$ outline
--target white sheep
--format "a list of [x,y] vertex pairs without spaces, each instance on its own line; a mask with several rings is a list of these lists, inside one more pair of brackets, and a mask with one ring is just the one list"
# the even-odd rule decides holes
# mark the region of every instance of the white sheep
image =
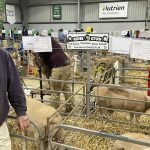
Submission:
[[[114,144],[113,145],[113,146],[111,150],[150,150],[150,148],[149,148],[146,146],[135,144],[127,142],[116,140]],[[150,137],[141,133],[132,133],[131,132],[127,133],[121,135],[130,139],[143,142],[148,143],[150,143]]]
[[[102,86],[98,87],[94,87],[93,89],[93,92],[95,96],[103,96],[115,98],[119,98],[122,100],[117,99],[113,99],[107,98],[97,97],[95,98],[96,104],[100,107],[105,107],[109,108],[125,110],[129,111],[142,112],[144,113],[145,112],[150,108],[150,103],[143,103],[146,102],[150,102],[149,97],[144,94],[143,92],[135,90],[129,89],[124,89],[119,87],[111,87]],[[134,115],[133,113],[130,113],[130,119],[132,122]],[[137,122],[140,115],[141,114],[135,114],[135,115]],[[135,101],[124,100],[126,99],[132,99]],[[142,102],[138,102],[138,100],[140,101],[144,101]],[[102,110],[101,112],[103,112]]]
[[[51,126],[47,127],[47,118],[51,117],[56,111],[56,109],[48,105],[41,103],[41,102],[30,97],[26,97],[27,101],[27,114],[31,121],[35,123],[39,128],[42,134],[42,136],[46,136],[45,133],[46,133],[45,131],[46,127],[50,129],[51,130],[53,129],[53,131],[51,136],[57,140],[62,140],[62,130],[60,129],[54,129],[58,124],[60,124],[62,122],[62,118],[60,114],[57,112],[56,116],[53,118],[49,124]],[[38,135],[34,127],[33,129],[32,126],[30,126],[27,131],[27,133],[34,133],[34,137],[38,138]]]

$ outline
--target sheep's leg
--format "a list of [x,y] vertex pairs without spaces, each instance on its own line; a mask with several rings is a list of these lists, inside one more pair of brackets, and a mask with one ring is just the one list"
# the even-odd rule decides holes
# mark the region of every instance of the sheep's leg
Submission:
[[105,118],[109,118],[110,117],[109,114],[108,110],[105,110],[101,108],[99,108],[100,116],[101,116]]
[[132,122],[134,118],[134,114],[132,113],[130,113],[130,122]]
[[137,123],[138,123],[140,118],[140,114],[135,114],[135,118]]
[[[23,140],[23,150],[27,150],[27,140]],[[27,136],[27,132],[25,131],[26,132],[22,132],[23,136]]]

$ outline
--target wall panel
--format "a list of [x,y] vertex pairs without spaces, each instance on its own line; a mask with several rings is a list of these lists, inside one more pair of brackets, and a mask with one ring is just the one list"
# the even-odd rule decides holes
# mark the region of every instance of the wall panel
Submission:
[[22,30],[22,24],[13,24],[13,25],[6,23],[4,23],[4,28],[7,29],[13,29],[14,28]]
[[27,21],[32,22],[49,22],[50,20],[50,7],[48,6],[37,6],[35,7],[29,7],[29,20]]
[[15,12],[16,18],[16,22],[21,22],[21,14],[20,7],[19,6],[15,6]]
[[39,0],[29,0],[28,4],[31,5],[36,4],[36,5],[40,4],[38,5],[43,4],[51,4],[56,3],[61,4],[65,4],[69,3],[67,4],[72,3],[77,3],[77,0],[41,0],[43,1]]
[[75,24],[70,24],[72,23],[68,24],[31,24],[29,25],[29,29],[34,29],[34,28],[40,31],[44,30],[45,29],[54,29],[52,30],[57,31],[61,28],[68,30],[72,30],[77,28],[77,25]]
[[136,22],[132,23],[128,22],[126,23],[83,23],[82,26],[84,29],[88,26],[92,26],[94,31],[96,31],[100,33],[104,33],[109,32],[109,33],[114,32],[126,30],[133,29],[137,30],[138,29],[144,29],[145,27],[145,23],[143,22],[139,22],[141,23]]
[[[145,20],[146,14],[147,0],[128,0],[129,4],[128,11],[128,18],[119,18],[113,19],[115,18],[107,19],[101,19],[98,17],[99,9],[99,4],[100,2],[113,1],[111,0],[81,0],[81,15],[80,13],[82,28],[86,29],[84,28],[87,26],[91,26],[96,30],[99,32],[103,32],[110,31],[108,32],[120,30],[118,31],[120,31],[128,29],[140,29],[145,28]],[[42,0],[44,1],[38,0],[29,0],[29,4],[31,4],[29,8],[29,26],[32,28],[42,29],[48,27],[53,28],[56,30],[60,28],[61,27],[66,29],[66,27],[72,30],[76,27],[77,27],[77,14],[78,16],[77,4],[78,0]],[[52,4],[54,4],[55,3],[60,3],[62,7],[62,20],[60,20],[56,21],[52,19]],[[32,6],[32,4],[41,4],[42,3],[44,4],[48,3],[48,5],[38,6]],[[115,0],[118,1],[122,1],[120,0]]]
[[129,1],[128,14],[128,18],[120,19],[121,18],[117,19],[112,19],[114,18],[108,19],[102,19],[98,18],[99,3],[89,3],[85,4],[85,2],[82,6],[82,21],[103,21],[101,22],[110,21],[124,21],[128,20],[126,21],[139,20],[145,20],[145,16],[146,10],[147,0],[140,0],[138,1]]
[[44,22],[42,23],[47,22],[70,22],[77,21],[77,5],[61,5],[62,9],[62,19],[60,20],[53,20],[52,15],[52,5],[47,5],[49,6],[39,6],[29,7],[29,23],[38,22]]
[[20,0],[6,0],[5,2],[7,3],[20,5]]

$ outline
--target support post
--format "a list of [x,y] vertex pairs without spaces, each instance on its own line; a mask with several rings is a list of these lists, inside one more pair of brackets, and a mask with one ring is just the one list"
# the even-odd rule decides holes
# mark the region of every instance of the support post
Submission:
[[80,6],[80,0],[78,0],[78,23],[77,28],[80,29],[81,28],[80,15],[80,8],[81,4]]
[[[41,91],[43,88],[42,84],[42,80],[40,80],[40,94],[42,104],[43,102],[43,91]],[[39,68],[39,78],[42,79],[42,75],[41,66]]]
[[87,77],[86,90],[86,109],[87,113],[86,111],[88,118],[90,115],[90,69],[91,59],[90,54],[90,50],[87,50]]
[[20,5],[21,9],[20,7],[21,11],[21,16],[22,26],[26,28],[28,28],[28,9],[27,4],[28,6],[28,0],[20,0]]

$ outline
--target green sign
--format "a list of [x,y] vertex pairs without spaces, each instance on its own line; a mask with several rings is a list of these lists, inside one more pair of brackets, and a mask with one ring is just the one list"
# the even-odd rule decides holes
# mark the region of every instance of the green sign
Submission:
[[61,20],[62,13],[61,10],[61,5],[53,5],[53,20]]
[[6,0],[0,0],[0,32],[3,32],[1,31],[3,27],[4,15],[5,1]]

